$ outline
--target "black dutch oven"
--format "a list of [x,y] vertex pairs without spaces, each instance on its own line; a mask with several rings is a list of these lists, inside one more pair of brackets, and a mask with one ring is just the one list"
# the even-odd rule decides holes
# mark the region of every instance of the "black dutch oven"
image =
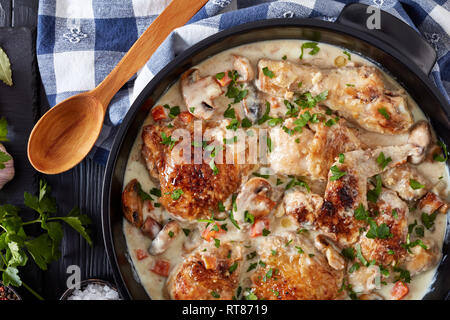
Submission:
[[[428,76],[436,60],[436,54],[432,47],[414,30],[397,18],[381,10],[380,29],[367,29],[366,22],[368,17],[367,6],[362,4],[349,4],[343,10],[335,23],[314,19],[278,19],[264,20],[237,26],[218,33],[196,44],[178,56],[155,76],[135,101],[124,120],[115,139],[108,161],[104,180],[102,202],[102,214],[104,241],[119,291],[124,299],[150,299],[133,274],[133,267],[128,260],[126,242],[122,231],[123,221],[121,209],[121,195],[125,169],[130,151],[142,124],[152,106],[177,79],[185,71],[211,56],[230,48],[253,42],[280,39],[302,39],[327,43],[345,48],[358,53],[372,61],[398,81],[410,94],[427,116],[437,134],[446,144],[450,146],[450,107],[447,101],[430,80]],[[443,248],[443,258],[430,290],[423,299],[445,299],[449,297],[450,281],[450,262],[447,256],[450,246],[450,236],[448,230]]]

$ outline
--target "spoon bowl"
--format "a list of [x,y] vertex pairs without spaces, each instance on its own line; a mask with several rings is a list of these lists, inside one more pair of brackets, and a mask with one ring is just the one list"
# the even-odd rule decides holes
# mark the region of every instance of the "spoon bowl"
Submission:
[[28,145],[28,153],[30,162],[36,170],[49,174],[54,174],[66,171],[78,164],[87,155],[94,145],[100,133],[102,127],[104,115],[104,108],[100,102],[93,96],[88,93],[84,93],[67,99],[57,105],[44,115],[33,128]]
[[82,161],[92,148],[100,133],[107,107],[112,98],[127,81],[146,63],[168,35],[176,28],[182,26],[188,22],[196,12],[202,8],[208,0],[172,0],[165,10],[156,18],[150,26],[139,38],[108,76],[94,90],[68,98],[51,109],[40,119],[31,132],[28,144],[28,157],[30,162],[35,169],[46,174],[57,174],[69,170]]

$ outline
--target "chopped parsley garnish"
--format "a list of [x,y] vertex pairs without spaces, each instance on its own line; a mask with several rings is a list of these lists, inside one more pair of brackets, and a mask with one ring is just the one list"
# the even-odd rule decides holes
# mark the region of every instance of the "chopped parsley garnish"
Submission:
[[392,159],[391,157],[385,158],[385,156],[383,152],[382,153],[381,151],[376,160],[381,169],[384,169],[387,165],[388,163],[392,161]]
[[330,127],[334,125],[338,122],[340,118],[339,117],[335,117],[337,118],[327,120],[324,124],[326,125],[324,126]]
[[318,94],[314,98],[310,92],[306,92],[304,93],[297,99],[294,102],[303,109],[311,108],[315,107],[318,103],[327,99],[328,95],[328,90],[326,90]]
[[254,175],[254,176],[266,179],[270,178],[269,177],[269,175],[262,174],[257,172],[253,172],[252,175]]
[[271,252],[272,256],[276,256],[277,255],[277,251],[275,250],[271,250]]
[[244,118],[241,122],[242,129],[243,128],[250,128],[252,125],[251,121],[247,118]]
[[285,54],[282,58],[282,60],[286,60],[287,58],[287,56]]
[[251,291],[252,290],[248,288],[247,290],[247,294],[245,295],[244,293],[244,299],[247,300],[258,300],[257,296]]
[[211,162],[210,160],[209,165],[213,172],[213,175],[217,175],[219,172],[219,171],[214,161],[214,158],[211,158]]
[[273,270],[271,267],[267,272],[263,278],[263,281],[266,282],[266,280],[272,278],[273,274]]
[[342,171],[335,165],[330,168],[332,175],[330,178],[330,181],[335,181],[346,175],[347,173]]
[[342,255],[347,259],[351,261],[353,261],[355,257],[355,249],[351,247],[347,247],[349,248],[344,248],[341,252]]
[[293,240],[292,239],[288,241],[285,243],[285,246],[287,247],[291,244]]
[[267,143],[268,151],[271,152],[272,152],[272,142],[270,138],[270,137],[267,136]]
[[238,265],[238,264],[236,261],[234,264],[229,267],[229,272],[232,273],[237,269]]
[[228,71],[228,75],[232,80],[228,86],[226,94],[225,94],[228,98],[233,99],[233,104],[237,103],[241,101],[246,97],[248,93],[247,89],[242,90],[237,86],[236,85],[236,81],[239,76],[238,72],[235,70],[231,71]]
[[222,202],[220,200],[218,203],[218,208],[219,212],[224,212],[225,210],[225,208]]
[[211,291],[211,296],[213,296],[215,298],[220,298],[220,294],[219,294],[215,291]]
[[437,215],[437,211],[433,212],[435,213],[430,214],[430,215],[422,211],[421,220],[423,224],[427,229],[431,229],[433,227],[435,219]]
[[273,127],[277,125],[282,124],[284,120],[281,118],[274,118],[270,119],[267,123],[270,127]]
[[224,117],[227,118],[234,119],[236,118],[235,113],[235,109],[230,106],[232,105],[228,105],[228,106],[224,113]]
[[446,162],[448,159],[448,154],[447,147],[441,140],[437,141],[438,145],[442,148],[442,155],[438,154],[434,154],[433,157],[434,160],[440,162]]
[[395,278],[394,282],[396,282],[400,280],[405,282],[408,283],[412,280],[411,279],[410,272],[407,270],[401,268],[397,266],[394,266],[393,269],[396,272],[400,274]]
[[163,131],[161,134],[161,140],[162,138],[161,144],[168,145],[169,145],[170,149],[171,150],[174,146],[177,141],[178,140],[173,140],[171,136],[167,136]]
[[220,80],[224,78],[225,74],[225,72],[220,72],[215,75],[216,79]]
[[247,209],[244,213],[244,221],[251,224],[254,224],[254,219],[255,221],[254,215],[252,215]]
[[275,76],[273,72],[272,71],[267,68],[269,67],[264,67],[263,69],[262,67],[263,74],[268,77],[271,78],[273,78]]
[[261,118],[259,120],[258,118],[257,124],[260,125],[267,121],[271,119],[269,115],[270,111],[270,103],[266,101],[266,108],[265,112]]
[[343,164],[345,160],[345,155],[341,153],[339,155],[339,163]]
[[357,262],[355,263],[350,267],[348,271],[349,273],[353,273],[353,272],[358,270],[360,268],[360,264]]
[[415,229],[415,232],[418,237],[423,237],[424,235],[424,226],[420,225],[421,226],[417,226]]
[[351,61],[351,56],[349,52],[345,51],[342,52],[347,56],[349,61]]
[[366,233],[366,237],[372,239],[378,238],[379,239],[385,239],[391,237],[392,237],[392,235],[388,226],[387,226],[385,222],[378,226],[374,220],[372,219],[368,219],[368,224],[369,222],[370,227],[369,231]]
[[425,187],[426,186],[413,179],[409,179],[409,183],[410,187],[414,190],[421,189]]
[[319,46],[318,48],[318,43],[314,42],[305,42],[307,43],[303,43],[301,47],[301,54],[299,58],[302,59],[303,59],[304,49],[311,49],[309,52],[310,55],[314,55],[318,53],[320,50]]
[[226,125],[226,129],[232,130],[235,131],[238,129],[239,125],[239,121],[237,119],[233,119],[227,127]]
[[236,136],[233,137],[228,139],[226,138],[223,139],[223,143],[226,144],[233,144],[237,142],[238,141],[238,137]]
[[304,252],[304,251],[301,247],[297,246],[294,248],[296,248],[299,254],[303,254]]
[[365,209],[362,203],[354,210],[354,216],[356,220],[366,221],[367,220],[369,216],[367,211]]
[[173,106],[175,107],[171,107],[169,112],[168,116],[173,119],[180,114],[180,107],[178,106]]
[[402,247],[406,249],[409,253],[411,253],[413,252],[409,249],[416,246],[419,246],[426,250],[428,250],[428,247],[421,241],[423,240],[418,239],[412,242],[406,243],[401,244]]
[[380,175],[376,175],[375,178],[376,181],[376,185],[374,189],[372,189],[368,190],[367,195],[368,202],[369,201],[375,203],[376,203],[380,194],[382,190],[382,180]]
[[249,254],[248,253],[246,257],[249,261],[250,260],[256,257],[257,253],[258,252],[254,251]]
[[234,216],[233,211],[237,211],[236,198],[237,197],[234,193],[232,196],[232,208],[229,213],[229,218],[233,225],[239,230],[240,230],[240,228],[238,224],[234,218]]
[[188,236],[190,234],[191,230],[190,229],[186,229],[184,228],[182,229],[185,235]]
[[177,189],[172,192],[171,197],[173,200],[177,200],[181,197],[182,193],[183,195],[184,193],[182,189]]
[[221,247],[220,246],[220,240],[218,239],[214,239],[216,249],[217,248]]
[[346,84],[347,87],[355,87],[355,85],[353,84]]
[[257,267],[257,263],[251,263],[247,270],[247,272],[248,272],[256,268]]
[[268,230],[264,228],[262,231],[262,235],[264,236],[268,236],[271,232]]
[[137,191],[140,198],[144,201],[148,200],[152,201],[153,200],[151,196],[149,194],[142,190],[141,184],[138,181],[137,183]]
[[174,235],[174,232],[173,231],[169,231],[168,234],[171,239]]
[[367,266],[368,264],[367,260],[366,260],[362,254],[360,244],[358,244],[355,246],[356,250],[356,256],[364,266]]
[[378,111],[384,118],[388,120],[390,119],[390,115],[389,114],[385,108],[379,108]]
[[157,197],[161,197],[162,195],[161,190],[156,188],[152,188],[150,191],[150,195],[151,194]]
[[298,186],[304,187],[309,193],[311,190],[309,186],[306,182],[296,178],[297,177],[291,177],[291,179],[287,185],[286,184],[285,190],[288,190],[293,187]]
[[393,209],[392,212],[392,216],[396,219],[398,219],[399,218],[398,213],[396,209]]
[[417,226],[417,220],[415,220],[414,223],[408,225],[408,233],[411,234],[416,226]]

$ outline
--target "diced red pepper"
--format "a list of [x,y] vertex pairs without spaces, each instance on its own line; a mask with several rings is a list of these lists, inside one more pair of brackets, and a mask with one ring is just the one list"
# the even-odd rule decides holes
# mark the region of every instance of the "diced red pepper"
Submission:
[[135,249],[136,256],[139,261],[144,259],[148,257],[147,253],[143,250],[141,249],[137,249],[136,251]]
[[216,235],[225,232],[218,223],[212,223],[208,225],[202,233],[202,237],[207,241],[211,241],[214,238],[216,238]]
[[163,106],[159,105],[157,106],[156,106],[151,110],[152,118],[153,116],[154,121],[158,121],[166,119],[167,117],[166,113]]
[[179,115],[180,120],[184,123],[187,124],[193,121],[194,117],[192,114],[186,111],[182,112]]
[[257,237],[262,235],[264,229],[268,229],[269,227],[270,222],[268,218],[258,218],[260,219],[255,219],[255,221],[251,228],[250,235],[252,237]]
[[397,281],[392,289],[391,294],[394,299],[399,300],[403,299],[409,292],[409,288],[408,287],[405,283],[401,281]]
[[161,276],[167,277],[169,273],[170,265],[170,264],[168,261],[164,260],[160,259],[162,260],[157,260],[151,271]]
[[218,82],[220,86],[224,87],[228,85],[231,81],[231,79],[228,75],[228,71],[226,71],[224,77],[223,75],[222,79],[217,79],[217,77],[215,78],[217,82]]

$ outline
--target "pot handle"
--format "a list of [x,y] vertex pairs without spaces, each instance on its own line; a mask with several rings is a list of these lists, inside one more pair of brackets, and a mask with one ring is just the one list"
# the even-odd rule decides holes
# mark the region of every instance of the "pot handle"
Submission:
[[421,35],[408,25],[396,17],[386,12],[375,7],[359,3],[352,3],[345,6],[342,10],[336,21],[337,23],[348,26],[361,31],[366,32],[389,45],[394,49],[417,65],[427,76],[431,71],[436,61],[437,55],[433,48]]

